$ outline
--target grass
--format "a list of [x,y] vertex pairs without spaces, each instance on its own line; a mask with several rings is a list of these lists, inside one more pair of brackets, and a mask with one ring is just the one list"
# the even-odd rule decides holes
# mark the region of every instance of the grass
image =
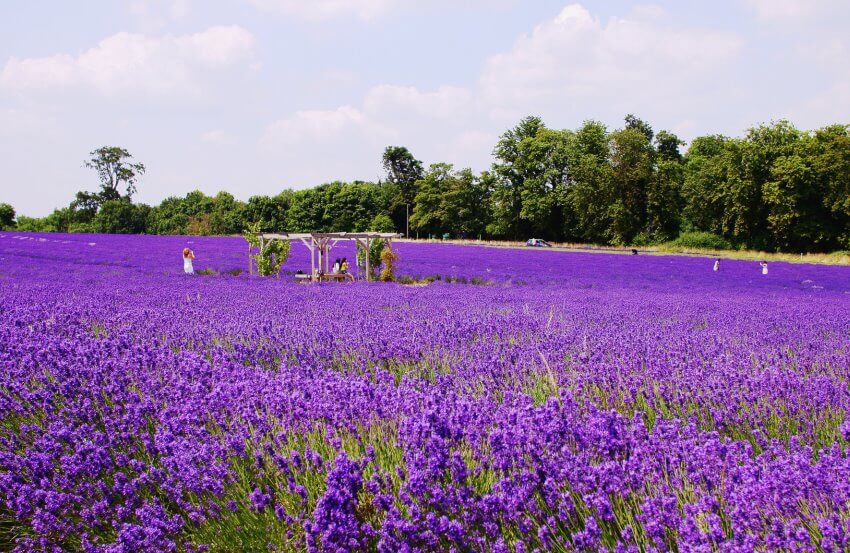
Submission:
[[[750,250],[718,250],[675,246],[669,243],[650,247],[634,246],[606,246],[578,243],[553,243],[551,248],[533,248],[539,250],[548,251],[562,251],[566,250],[590,253],[631,254],[632,248],[638,249],[642,254],[659,255],[693,255],[707,257],[720,257],[726,259],[759,260],[794,263],[805,263],[835,265],[850,265],[850,251],[840,251],[829,253],[775,253]],[[525,246],[525,242],[517,241],[477,240],[420,240],[416,242],[447,243],[465,245],[481,245],[491,247],[531,249]]]
[[234,276],[238,276],[244,272],[242,269],[237,268],[226,270],[219,271],[211,268],[207,268],[196,271],[196,275],[208,276],[225,275]]

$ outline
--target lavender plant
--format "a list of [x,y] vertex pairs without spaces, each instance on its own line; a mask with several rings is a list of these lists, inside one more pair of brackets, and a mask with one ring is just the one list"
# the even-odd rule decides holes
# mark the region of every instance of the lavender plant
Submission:
[[[850,549],[850,419],[850,268],[775,263],[765,279],[753,263],[728,260],[717,274],[703,258],[566,253],[407,243],[396,244],[398,275],[443,277],[422,288],[387,282],[307,285],[225,274],[244,265],[244,242],[231,238],[32,234],[7,232],[0,237],[0,546],[19,551],[569,551],[844,551]],[[187,245],[216,275],[183,276],[179,253]],[[286,269],[310,267],[306,249],[295,248]],[[491,286],[460,285],[461,279],[485,278]]]

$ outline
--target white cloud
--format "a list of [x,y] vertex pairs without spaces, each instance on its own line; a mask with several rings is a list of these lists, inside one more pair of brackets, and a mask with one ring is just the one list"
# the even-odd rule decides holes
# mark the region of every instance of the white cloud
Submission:
[[334,180],[375,179],[379,177],[378,161],[384,146],[394,141],[397,135],[394,130],[386,127],[357,108],[346,105],[333,110],[312,110],[298,111],[291,116],[280,119],[268,126],[259,141],[260,151],[269,159],[274,159],[280,172],[279,177],[287,186],[305,186]]
[[613,17],[604,23],[579,4],[567,5],[554,19],[536,26],[531,33],[520,37],[509,52],[490,57],[480,79],[483,98],[493,114],[513,116],[518,113],[546,112],[575,117],[597,117],[600,112],[618,111],[622,114],[644,105],[663,107],[673,102],[697,98],[716,78],[716,72],[733,60],[742,43],[737,37],[724,33],[694,29],[679,30],[668,28],[659,9],[643,9],[627,18]]
[[155,37],[143,34],[121,32],[104,39],[96,46],[76,56],[61,54],[48,57],[20,59],[13,57],[7,61],[0,75],[0,88],[22,92],[53,91],[61,87],[63,93],[76,89],[108,96],[139,93],[159,96],[180,95],[198,95],[201,91],[200,83],[206,73],[252,60],[255,40],[251,33],[239,26],[217,26],[194,34]]
[[135,0],[129,5],[129,10],[132,15],[137,18],[142,28],[146,30],[154,30],[162,28],[170,21],[177,21],[185,19],[191,11],[191,0]]
[[289,16],[312,20],[319,20],[354,16],[362,20],[372,20],[388,12],[400,0],[248,0],[259,8]]
[[780,22],[797,22],[801,19],[805,19],[826,14],[842,7],[847,8],[846,0],[744,0],[747,5],[755,11],[759,18],[766,20]]
[[314,110],[298,111],[291,117],[280,119],[270,125],[261,139],[262,145],[267,148],[274,148],[280,145],[289,146],[297,144],[325,144],[334,142],[344,137],[370,141],[391,137],[393,133],[370,118],[360,110],[346,105],[333,110]]
[[411,115],[423,117],[448,119],[462,116],[472,107],[473,99],[472,93],[468,89],[450,86],[441,86],[432,92],[421,92],[416,87],[406,86],[379,85],[369,90],[364,101],[364,107],[367,112],[386,116],[393,114],[404,117]]
[[216,129],[205,132],[200,135],[200,140],[205,143],[218,145],[225,144],[231,142],[231,137],[224,130]]

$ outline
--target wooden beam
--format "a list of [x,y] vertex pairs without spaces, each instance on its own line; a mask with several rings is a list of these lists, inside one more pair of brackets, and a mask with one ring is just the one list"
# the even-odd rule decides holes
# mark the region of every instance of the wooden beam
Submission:
[[366,270],[366,279],[368,283],[371,279],[370,258],[370,242],[368,237],[366,237],[365,240],[366,247],[365,248]]

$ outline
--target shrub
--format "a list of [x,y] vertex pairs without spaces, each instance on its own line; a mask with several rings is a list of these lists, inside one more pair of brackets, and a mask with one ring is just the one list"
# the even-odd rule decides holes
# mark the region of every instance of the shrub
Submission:
[[377,214],[372,220],[370,224],[370,230],[373,232],[395,232],[395,227],[393,222],[391,218],[385,214]]
[[15,218],[16,214],[14,208],[10,204],[4,203],[0,203],[0,230],[11,229],[15,228]]
[[[371,241],[369,247],[369,267],[373,274],[377,274],[382,262],[381,256],[384,249],[384,240],[379,238]],[[365,268],[366,266],[366,250],[358,241],[357,246],[357,252],[356,257],[358,266]]]
[[283,264],[288,260],[290,254],[291,246],[290,241],[274,239],[266,242],[262,241],[260,235],[260,222],[249,224],[243,235],[243,237],[248,244],[249,263],[256,263],[258,274],[262,276],[279,275]]
[[381,252],[380,257],[383,267],[380,273],[380,281],[391,281],[395,280],[395,263],[399,257],[391,247],[387,246]]
[[678,238],[667,244],[670,246],[679,248],[696,249],[729,250],[735,248],[725,239],[717,235],[707,232],[696,231],[698,232],[687,232],[680,234]]

